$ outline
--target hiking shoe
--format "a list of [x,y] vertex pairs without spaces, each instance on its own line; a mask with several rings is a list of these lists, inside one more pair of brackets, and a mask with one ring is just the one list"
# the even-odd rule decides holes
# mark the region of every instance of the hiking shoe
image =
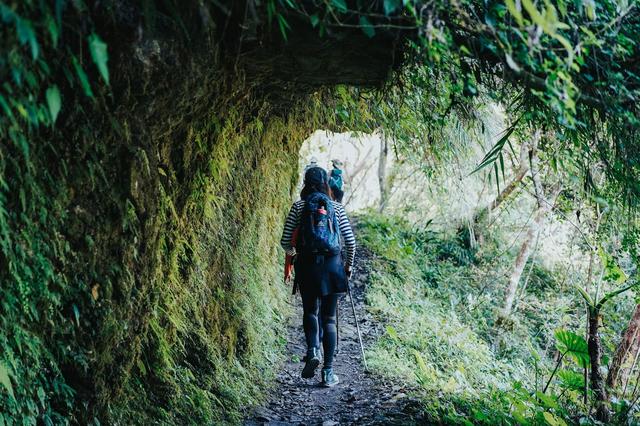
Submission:
[[317,348],[313,348],[307,352],[307,356],[305,358],[305,365],[303,369],[301,374],[303,378],[314,378],[316,368],[320,365],[320,360]]
[[321,373],[322,377],[322,382],[321,380],[320,386],[325,387],[332,387],[338,384],[339,382],[339,377],[333,373],[333,372],[332,368],[328,369],[322,369]]

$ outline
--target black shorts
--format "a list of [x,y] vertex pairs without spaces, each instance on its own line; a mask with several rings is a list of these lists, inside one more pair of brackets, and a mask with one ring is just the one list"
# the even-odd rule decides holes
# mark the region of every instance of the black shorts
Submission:
[[301,292],[312,295],[321,296],[332,294],[347,293],[347,279],[341,254],[332,256],[310,256],[312,257],[299,256],[295,263],[295,277],[296,283]]

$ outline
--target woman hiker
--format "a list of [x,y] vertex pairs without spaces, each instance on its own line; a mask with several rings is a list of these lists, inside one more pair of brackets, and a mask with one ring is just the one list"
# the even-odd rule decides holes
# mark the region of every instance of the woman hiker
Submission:
[[[320,363],[319,346],[322,339],[324,357],[321,375],[321,386],[332,387],[340,381],[333,371],[332,365],[337,342],[336,313],[338,296],[347,292],[347,280],[351,274],[355,256],[355,238],[350,224],[342,205],[332,200],[327,172],[318,166],[307,170],[304,179],[304,186],[300,195],[301,199],[293,204],[286,220],[282,237],[281,244],[288,255],[295,256],[295,285],[300,291],[303,304],[303,325],[307,347],[306,361],[302,373],[302,378],[313,378]],[[342,258],[341,252],[343,244],[346,251],[346,259]],[[297,234],[296,239],[292,241],[293,234]]]
[[343,191],[344,182],[344,178],[343,163],[340,159],[335,159],[331,161],[333,167],[329,174],[329,186],[332,192],[333,199],[341,203],[344,195],[344,189]]

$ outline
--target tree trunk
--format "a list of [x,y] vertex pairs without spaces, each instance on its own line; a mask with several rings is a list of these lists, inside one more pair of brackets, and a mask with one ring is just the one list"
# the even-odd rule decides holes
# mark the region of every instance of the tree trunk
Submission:
[[509,182],[493,201],[487,206],[478,212],[474,217],[474,223],[478,224],[484,220],[487,216],[501,205],[514,191],[527,174],[529,169],[528,167],[520,167],[511,182]]
[[608,387],[613,389],[617,386],[621,371],[622,366],[628,357],[629,354],[636,354],[639,340],[640,322],[640,304],[638,304],[630,320],[627,328],[624,332],[621,340],[617,347],[609,368],[606,383]]
[[[585,364],[583,371],[584,382],[583,395],[583,402],[587,407],[589,395],[589,366]],[[587,305],[586,312],[586,333],[585,338],[588,342],[589,336],[589,315],[590,309]],[[590,274],[587,282],[590,282],[591,276]]]
[[381,133],[380,148],[380,154],[378,164],[378,178],[380,190],[380,199],[378,211],[382,213],[386,207],[388,199],[389,191],[386,174],[387,169],[388,147],[388,141],[386,135],[383,133]]
[[503,307],[500,314],[502,317],[507,318],[510,316],[517,291],[517,287],[525,267],[526,263],[530,256],[532,251],[532,246],[538,231],[541,227],[546,213],[546,209],[538,208],[533,222],[529,229],[521,246],[512,271],[509,278],[509,282],[505,296]]
[[638,358],[640,355],[640,345],[638,344],[639,340],[637,338],[631,351],[634,355],[633,361],[631,365],[627,370],[627,368],[623,369],[620,378],[620,382],[624,382],[624,386],[620,394],[624,397],[626,393],[630,377],[633,373],[637,364]]
[[604,423],[608,422],[610,415],[607,405],[607,395],[604,378],[600,369],[602,353],[602,345],[598,331],[601,324],[600,310],[590,309],[589,322],[588,351],[590,358],[591,369],[590,374],[591,387],[596,398],[596,418]]
[[526,263],[530,256],[533,248],[533,243],[536,237],[541,230],[546,216],[551,209],[561,189],[561,185],[557,184],[551,193],[549,199],[545,199],[544,191],[538,169],[532,167],[532,175],[535,191],[537,206],[533,222],[529,228],[519,251],[512,271],[509,277],[509,281],[505,296],[503,307],[500,313],[501,318],[508,318],[511,314],[517,291],[518,285],[525,267]]
[[345,184],[349,184],[349,191],[345,193],[346,199],[342,202],[345,207],[353,200],[355,195],[360,193],[359,189],[364,184],[366,176],[369,171],[375,164],[375,156],[371,155],[373,151],[373,146],[363,155],[355,143],[350,144],[357,150],[358,154],[352,168],[349,164],[345,162],[344,175]]

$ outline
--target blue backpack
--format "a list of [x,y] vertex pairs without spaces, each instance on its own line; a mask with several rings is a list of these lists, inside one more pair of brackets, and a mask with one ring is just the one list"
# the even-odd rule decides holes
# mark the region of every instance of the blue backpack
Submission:
[[302,250],[304,254],[311,255],[337,255],[341,252],[340,234],[337,216],[330,197],[323,193],[315,192],[308,196],[305,201],[305,205],[302,213],[300,225],[302,240]]
[[332,169],[331,172],[329,181],[329,185],[332,190],[342,190],[343,185],[342,170],[338,169]]

